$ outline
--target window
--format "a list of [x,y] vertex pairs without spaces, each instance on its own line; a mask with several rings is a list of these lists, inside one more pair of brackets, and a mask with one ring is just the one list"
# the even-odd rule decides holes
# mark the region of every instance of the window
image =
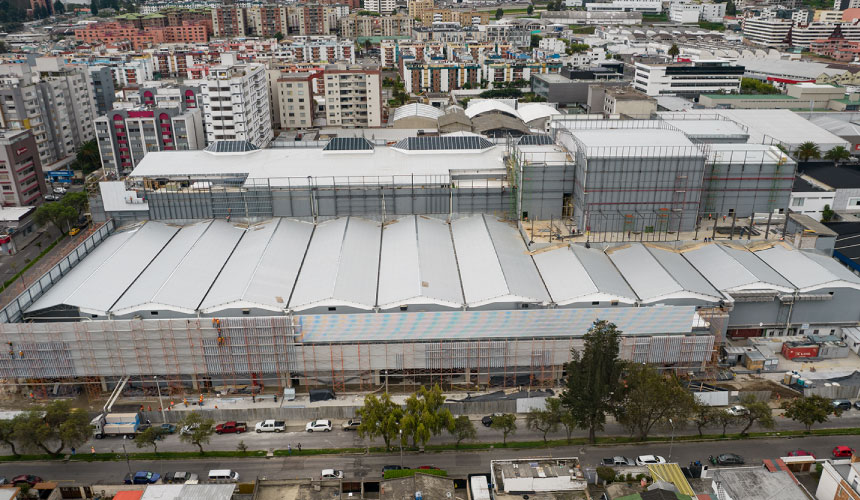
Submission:
[[153,316],[155,316],[159,314],[159,312],[157,311],[150,311],[150,314]]
[[328,307],[328,311],[336,311],[336,307]]
[[593,300],[592,305],[599,305],[599,301],[594,301]]
[[801,207],[804,205],[805,199],[803,198],[796,198],[792,199],[792,206],[795,207]]
[[855,197],[853,198],[849,198],[847,204],[847,208],[850,209],[860,209],[860,197]]

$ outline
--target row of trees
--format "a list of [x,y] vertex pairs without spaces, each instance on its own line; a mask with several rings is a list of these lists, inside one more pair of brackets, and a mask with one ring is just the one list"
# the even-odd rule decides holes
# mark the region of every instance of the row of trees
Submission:
[[799,145],[795,152],[797,159],[801,161],[807,161],[813,159],[820,159],[822,158],[836,162],[837,164],[846,161],[851,158],[851,154],[849,150],[841,145],[835,146],[822,155],[820,147],[815,143],[810,140]]
[[60,233],[64,233],[70,230],[71,226],[75,224],[87,209],[88,205],[88,200],[86,192],[76,192],[65,195],[60,201],[45,203],[39,206],[34,215],[34,220],[38,225],[42,226],[50,224],[57,228]]
[[72,408],[67,401],[56,401],[46,405],[17,415],[11,420],[0,420],[0,441],[9,447],[16,458],[23,451],[42,452],[53,455],[60,455],[64,450],[77,447],[86,442],[91,436],[90,420],[85,411]]

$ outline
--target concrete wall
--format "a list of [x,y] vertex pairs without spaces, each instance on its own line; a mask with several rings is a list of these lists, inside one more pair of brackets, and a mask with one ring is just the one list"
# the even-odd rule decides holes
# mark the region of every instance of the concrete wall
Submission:
[[574,169],[572,164],[553,166],[529,165],[523,166],[520,175],[520,193],[521,203],[519,216],[528,213],[528,219],[535,220],[547,220],[551,218],[558,219],[563,215],[563,205],[565,195],[573,196]]
[[[847,210],[847,204],[850,198],[856,198],[860,197],[860,188],[853,188],[849,189],[837,189],[832,206],[830,207],[834,210]],[[853,208],[851,209],[860,213],[857,208]]]
[[835,386],[825,387],[822,382],[817,382],[816,387],[803,389],[804,396],[818,395],[830,399],[857,399],[860,395],[860,386]]

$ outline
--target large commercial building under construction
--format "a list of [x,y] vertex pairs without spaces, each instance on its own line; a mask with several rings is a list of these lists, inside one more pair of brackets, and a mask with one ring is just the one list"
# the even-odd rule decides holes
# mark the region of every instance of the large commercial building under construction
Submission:
[[[0,312],[0,339],[9,349],[0,359],[0,376],[26,383],[62,379],[86,380],[94,388],[128,376],[148,382],[155,375],[177,387],[195,388],[262,382],[271,385],[368,389],[390,384],[556,385],[571,354],[595,320],[613,321],[622,331],[621,356],[685,372],[709,368],[725,335],[778,336],[807,332],[837,334],[860,323],[860,278],[827,255],[791,248],[769,227],[761,232],[752,225],[763,213],[767,224],[787,206],[796,164],[772,144],[749,144],[750,131],[732,120],[713,116],[684,120],[553,120],[550,133],[496,143],[478,136],[409,137],[391,145],[363,138],[336,138],[327,143],[261,150],[243,142],[215,142],[204,151],[150,152],[126,181],[101,183],[100,196],[91,199],[94,219],[103,221],[99,229]],[[553,220],[542,239],[534,221]],[[736,231],[735,220],[749,218],[747,231]]]

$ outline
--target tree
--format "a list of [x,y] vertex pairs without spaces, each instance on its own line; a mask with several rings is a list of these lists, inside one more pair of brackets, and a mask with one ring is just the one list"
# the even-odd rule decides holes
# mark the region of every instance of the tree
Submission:
[[73,170],[80,170],[85,175],[101,168],[100,155],[97,143],[95,139],[82,143],[76,154],[76,158],[72,166]]
[[22,415],[18,414],[12,419],[4,420],[0,420],[0,441],[8,446],[11,450],[14,456],[16,457],[20,456],[16,448],[17,436],[16,431],[16,427],[21,420]]
[[731,16],[735,16],[737,12],[735,3],[731,0],[728,0],[726,7],[726,15]]
[[55,14],[64,14],[65,12],[65,6],[62,2],[61,0],[56,0],[53,5]]
[[516,421],[516,414],[504,414],[502,415],[493,417],[491,428],[501,431],[503,434],[503,443],[505,446],[508,435],[515,433],[517,428]]
[[203,444],[208,444],[214,432],[215,423],[213,419],[205,417],[201,412],[191,411],[180,421],[180,427],[186,427],[190,430],[184,434],[180,432],[180,441],[197,446],[201,455],[204,454]]
[[584,336],[584,347],[582,351],[572,350],[572,359],[566,366],[567,376],[566,387],[561,396],[562,405],[568,410],[579,428],[588,430],[589,441],[593,444],[596,440],[596,432],[604,429],[607,414],[613,410],[620,394],[619,383],[623,362],[618,358],[620,332],[613,323],[597,320]]
[[704,428],[713,426],[718,424],[720,414],[729,414],[723,410],[712,407],[697,401],[696,400],[693,410],[691,421],[696,425],[699,437],[702,437]]
[[532,15],[534,12],[534,6],[533,4],[529,4],[526,10],[526,11],[528,15]]
[[76,218],[79,218],[87,210],[89,201],[86,193],[82,191],[79,192],[69,193],[63,197],[60,203],[65,206],[72,208],[77,213]]
[[474,440],[477,436],[477,431],[472,421],[465,415],[460,415],[454,421],[454,426],[450,433],[457,438],[456,447],[464,440]]
[[680,50],[676,44],[673,44],[668,50],[668,55],[672,57],[672,58],[676,58],[680,53]]
[[749,411],[744,415],[740,416],[740,421],[747,423],[740,434],[745,436],[748,430],[757,422],[762,428],[771,429],[775,426],[775,423],[770,406],[765,402],[758,401],[753,395],[748,395],[740,398],[740,404],[745,407]]
[[834,161],[837,166],[841,163],[851,158],[851,154],[844,146],[838,145],[829,150],[824,156],[824,158],[830,160]]
[[44,406],[27,412],[15,426],[15,435],[23,447],[29,449],[40,449],[46,453],[58,456],[66,447],[78,447],[91,437],[90,421],[86,413],[82,410],[72,408],[67,401],[56,401]]
[[504,10],[500,7],[496,10],[495,14],[495,18],[496,20],[500,20],[504,15]]
[[277,32],[274,34],[274,38],[279,42],[281,42],[284,38],[284,37],[283,33],[279,32]]
[[245,444],[243,440],[240,440],[236,447],[239,452],[243,454],[243,455],[247,453],[247,449],[248,449],[247,445]]
[[156,454],[158,453],[157,448],[157,442],[162,439],[165,432],[160,426],[150,426],[135,436],[134,440],[137,448],[142,448],[152,446]]
[[34,220],[38,225],[43,226],[50,223],[56,227],[60,233],[65,233],[70,225],[77,220],[78,215],[75,209],[60,202],[52,202],[43,204],[38,207],[34,215]]
[[561,423],[562,408],[559,398],[546,398],[545,409],[533,408],[526,414],[526,427],[531,430],[541,432],[545,445],[548,443],[546,437],[549,432],[555,432]]
[[726,430],[729,425],[736,425],[740,423],[739,417],[735,416],[724,410],[722,410],[715,413],[715,424],[721,428],[721,436],[725,438]]
[[780,90],[771,84],[752,78],[741,78],[741,92],[749,94],[781,94]]
[[385,443],[386,450],[390,450],[391,441],[398,436],[400,428],[400,421],[402,417],[402,408],[392,401],[390,395],[386,392],[380,397],[370,394],[365,397],[363,406],[355,412],[362,419],[357,431],[359,437],[371,440],[381,436]]
[[442,393],[441,387],[437,383],[430,390],[423,386],[415,393],[409,396],[406,401],[406,405],[401,422],[403,444],[411,438],[413,446],[425,446],[430,437],[438,435],[444,430],[451,431],[454,427],[454,418],[450,411],[444,407],[445,397]]
[[565,431],[566,437],[567,442],[570,443],[572,438],[572,434],[574,430],[577,426],[577,422],[572,414],[568,411],[563,411],[561,415],[561,420],[560,422]]
[[538,48],[539,46],[540,41],[542,38],[541,36],[536,34],[532,34],[530,40],[530,47],[533,48]]
[[616,472],[614,468],[606,466],[598,466],[596,470],[597,475],[599,479],[606,483],[612,482],[616,476]]
[[98,0],[91,0],[90,7],[90,11],[92,15],[97,15],[98,13],[99,7]]
[[835,213],[831,208],[829,204],[826,204],[823,209],[822,212],[821,222],[828,222],[834,217]]
[[821,154],[819,146],[813,142],[808,141],[799,145],[795,152],[798,159],[802,161],[807,161],[810,159],[817,159],[821,157]]
[[616,418],[629,432],[640,440],[645,440],[656,425],[669,425],[669,420],[679,423],[686,421],[693,411],[695,404],[695,400],[691,393],[683,387],[673,375],[664,376],[653,366],[642,364],[631,364],[627,369],[624,397],[616,412]]
[[831,414],[841,415],[842,410],[835,408],[830,400],[821,396],[815,395],[807,397],[801,397],[783,402],[781,406],[784,410],[784,416],[804,425],[808,433],[814,424],[827,422]]

